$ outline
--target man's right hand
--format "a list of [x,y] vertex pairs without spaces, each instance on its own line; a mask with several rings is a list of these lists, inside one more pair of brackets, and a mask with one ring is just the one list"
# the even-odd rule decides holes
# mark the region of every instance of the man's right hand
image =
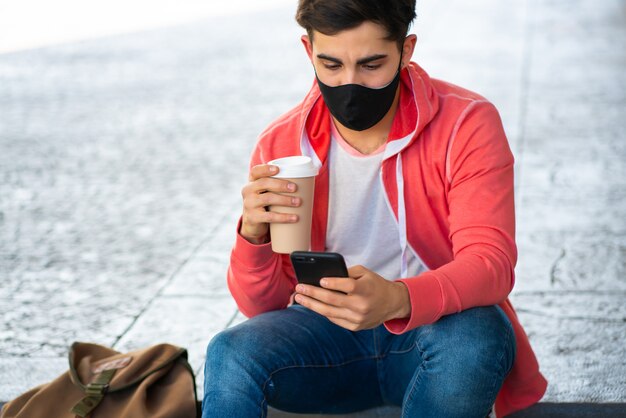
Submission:
[[252,167],[249,176],[249,183],[242,189],[243,207],[242,225],[239,233],[252,244],[261,244],[269,241],[269,223],[295,223],[298,219],[297,215],[270,211],[268,206],[287,206],[296,207],[301,205],[301,199],[287,195],[297,190],[296,184],[284,179],[270,178],[278,173],[278,167],[265,164]]

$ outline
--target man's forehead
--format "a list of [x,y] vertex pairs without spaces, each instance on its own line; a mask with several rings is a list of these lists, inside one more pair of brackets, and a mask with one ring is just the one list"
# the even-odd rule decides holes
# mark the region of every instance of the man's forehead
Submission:
[[372,36],[368,36],[361,34],[354,35],[344,31],[335,35],[313,34],[312,44],[314,53],[316,56],[321,54],[325,56],[340,58],[348,56],[355,59],[359,59],[376,55],[388,55],[396,48],[396,42],[386,39],[385,35]]
[[312,34],[313,38],[313,43],[333,43],[331,44],[344,43],[356,44],[363,43],[380,43],[381,45],[395,42],[389,40],[387,31],[382,25],[367,21],[356,27],[343,30],[331,35],[328,35],[315,30],[314,29]]

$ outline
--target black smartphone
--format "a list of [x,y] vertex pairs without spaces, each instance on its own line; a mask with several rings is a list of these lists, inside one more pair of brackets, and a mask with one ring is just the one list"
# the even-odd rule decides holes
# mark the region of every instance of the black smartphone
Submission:
[[291,253],[290,257],[297,278],[300,283],[315,285],[320,286],[320,279],[324,277],[348,277],[348,271],[343,257],[340,253],[324,252],[296,251]]

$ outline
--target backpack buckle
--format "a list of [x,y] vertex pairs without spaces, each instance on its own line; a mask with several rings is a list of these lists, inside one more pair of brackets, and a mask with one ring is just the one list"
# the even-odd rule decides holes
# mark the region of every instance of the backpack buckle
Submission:
[[109,388],[109,384],[107,383],[90,383],[86,386],[85,390],[85,394],[88,396],[101,396],[105,394]]

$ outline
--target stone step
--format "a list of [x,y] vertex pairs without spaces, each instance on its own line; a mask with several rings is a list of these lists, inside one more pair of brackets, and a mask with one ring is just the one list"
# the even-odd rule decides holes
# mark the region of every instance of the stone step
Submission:
[[[626,417],[626,403],[539,403],[523,411],[510,415],[509,418],[596,418],[621,417]],[[384,407],[350,414],[334,415],[292,414],[274,410],[269,413],[269,418],[313,418],[317,417],[332,418],[398,418],[401,416],[399,408],[394,408]]]
[[[545,417],[558,418],[597,418],[620,417],[626,417],[626,403],[539,403],[528,409],[509,416],[509,418],[541,418]],[[270,410],[269,418],[313,418],[317,417],[332,418],[396,418],[400,417],[400,410],[397,408],[384,407],[351,414],[331,415],[292,414],[276,410]],[[4,405],[4,402],[0,402],[0,411]]]

